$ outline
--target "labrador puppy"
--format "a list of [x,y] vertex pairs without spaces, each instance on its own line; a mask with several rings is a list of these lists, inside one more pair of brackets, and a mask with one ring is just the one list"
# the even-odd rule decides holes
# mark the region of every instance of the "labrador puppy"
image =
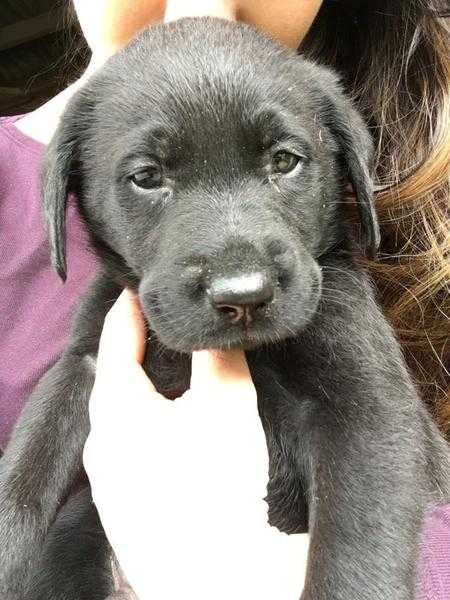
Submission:
[[64,214],[68,192],[74,192],[102,267],[80,305],[67,349],[33,391],[0,464],[0,596],[2,600],[101,600],[114,591],[110,551],[86,489],[59,510],[81,468],[82,449],[89,429],[87,405],[95,374],[95,358],[104,315],[125,285],[138,293],[152,340],[144,367],[161,392],[172,398],[188,387],[191,353],[201,348],[244,348],[256,388],[270,459],[267,501],[270,523],[286,533],[310,531],[310,551],[303,600],[412,600],[420,531],[427,507],[450,499],[449,449],[417,395],[395,337],[377,305],[371,281],[357,261],[358,249],[343,210],[343,192],[350,181],[356,194],[365,246],[373,256],[380,241],[372,195],[371,172],[372,144],[366,127],[330,70],[311,64],[247,26],[206,17],[153,26],[111,59],[70,102],[45,156],[42,179],[43,201],[54,267],[64,280],[66,273]]

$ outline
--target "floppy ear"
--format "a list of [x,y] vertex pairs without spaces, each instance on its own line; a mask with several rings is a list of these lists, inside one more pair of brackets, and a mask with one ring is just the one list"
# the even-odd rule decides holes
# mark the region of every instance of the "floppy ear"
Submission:
[[66,229],[65,224],[66,202],[69,192],[75,191],[75,184],[79,154],[80,137],[87,127],[86,114],[88,104],[83,89],[71,99],[45,152],[41,170],[41,190],[42,204],[49,242],[52,264],[62,280],[66,281]]
[[365,240],[366,249],[371,257],[375,258],[380,242],[380,230],[374,205],[373,186],[371,174],[373,157],[373,143],[366,126],[358,112],[354,108],[350,100],[345,97],[340,90],[333,97],[327,89],[324,105],[323,118],[327,125],[334,135],[338,143],[341,154],[347,169],[347,176],[353,187],[356,197]]

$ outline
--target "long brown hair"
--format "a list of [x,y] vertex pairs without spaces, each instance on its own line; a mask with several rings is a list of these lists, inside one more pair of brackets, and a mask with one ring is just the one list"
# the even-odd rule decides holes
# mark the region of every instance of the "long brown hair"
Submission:
[[340,72],[345,87],[355,100],[371,129],[376,145],[376,204],[382,230],[382,245],[378,260],[367,264],[375,279],[384,311],[394,328],[418,387],[446,434],[450,434],[450,210],[450,43],[449,26],[450,6],[435,0],[372,0],[368,3],[357,0],[329,0],[325,2],[299,51],[318,62],[330,65]]

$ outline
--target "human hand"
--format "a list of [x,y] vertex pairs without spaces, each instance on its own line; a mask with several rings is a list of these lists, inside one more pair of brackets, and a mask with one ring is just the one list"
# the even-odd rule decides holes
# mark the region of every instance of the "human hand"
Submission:
[[237,349],[226,353],[198,352],[193,354],[191,388],[177,401],[169,401],[157,393],[141,366],[145,351],[145,329],[138,301],[129,291],[124,291],[107,316],[100,343],[96,379],[90,402],[91,431],[85,448],[84,461],[104,529],[124,572],[140,599],[215,598],[296,600],[299,596],[303,577],[305,548],[303,536],[285,536],[267,524],[267,506],[264,501],[268,474],[268,459],[265,438],[257,410],[256,395],[243,352]]

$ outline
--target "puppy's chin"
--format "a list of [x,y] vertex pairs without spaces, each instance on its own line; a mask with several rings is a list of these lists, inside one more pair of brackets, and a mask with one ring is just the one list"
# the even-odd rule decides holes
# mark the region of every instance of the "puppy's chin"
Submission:
[[169,349],[177,352],[190,354],[195,351],[204,350],[228,350],[232,348],[240,348],[244,350],[252,350],[262,346],[266,346],[275,343],[292,336],[292,332],[287,332],[283,335],[277,332],[272,335],[265,333],[252,332],[248,333],[222,334],[223,335],[211,333],[207,336],[203,335],[193,336],[187,339],[178,338],[172,334],[168,333],[153,325],[153,329],[157,337],[162,344]]

